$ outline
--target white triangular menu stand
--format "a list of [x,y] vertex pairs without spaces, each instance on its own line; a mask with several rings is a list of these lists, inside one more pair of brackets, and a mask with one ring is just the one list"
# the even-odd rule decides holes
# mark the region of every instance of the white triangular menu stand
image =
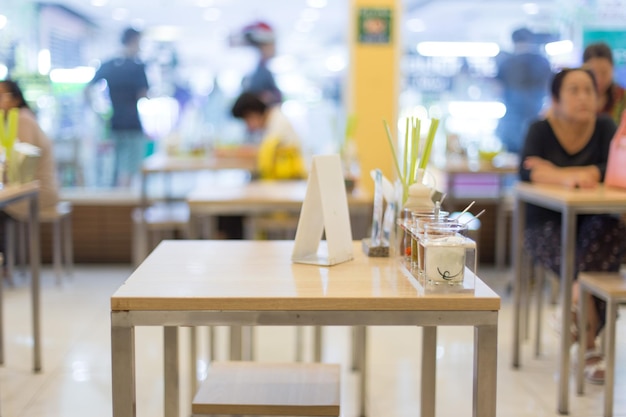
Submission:
[[[313,157],[312,166],[307,185],[306,194],[302,206],[295,238],[295,242],[292,257],[292,262],[318,265],[329,266],[352,260],[353,256],[352,236],[345,185],[339,155],[318,155]],[[324,230],[326,234],[326,245],[320,245]]]

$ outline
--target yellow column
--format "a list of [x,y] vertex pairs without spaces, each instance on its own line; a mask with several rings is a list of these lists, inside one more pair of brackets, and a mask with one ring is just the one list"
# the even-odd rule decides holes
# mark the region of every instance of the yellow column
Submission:
[[357,116],[357,127],[354,135],[356,143],[361,171],[360,186],[372,192],[374,184],[370,177],[370,169],[380,168],[386,177],[393,181],[396,177],[392,156],[385,134],[383,119],[389,123],[394,139],[397,133],[399,61],[400,51],[399,27],[401,19],[400,0],[350,0],[350,65],[347,101],[348,113]]

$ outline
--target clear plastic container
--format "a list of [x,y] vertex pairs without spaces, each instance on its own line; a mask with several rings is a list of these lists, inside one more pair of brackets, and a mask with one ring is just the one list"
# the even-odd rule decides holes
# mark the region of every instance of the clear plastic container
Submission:
[[463,235],[467,230],[467,226],[454,222],[424,223],[424,234],[422,244],[424,250],[423,257],[423,268],[421,282],[427,292],[439,292],[438,289],[447,292],[456,287],[461,291],[469,290],[473,291],[475,283],[476,265],[476,243]]

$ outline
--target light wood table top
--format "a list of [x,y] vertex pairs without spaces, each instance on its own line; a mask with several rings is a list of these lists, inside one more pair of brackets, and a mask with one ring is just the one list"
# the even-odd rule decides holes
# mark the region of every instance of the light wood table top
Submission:
[[111,298],[112,311],[176,310],[181,311],[204,310],[231,310],[235,311],[284,310],[302,311],[307,310],[356,310],[467,311],[494,311],[500,309],[500,297],[476,277],[475,294],[452,294],[422,295],[417,282],[395,258],[369,258],[362,253],[359,242],[354,243],[354,260],[330,267],[323,267],[292,263],[291,258],[294,241],[163,241]]
[[213,170],[234,169],[239,169],[251,171],[256,170],[256,156],[249,154],[235,155],[237,154],[218,156],[213,155],[203,156],[172,156],[164,154],[155,154],[145,159],[142,166],[142,173],[174,172],[187,171]]
[[617,207],[623,210],[626,205],[626,190],[601,185],[592,189],[569,189],[562,186],[554,185],[537,184],[525,182],[521,182],[515,185],[515,191],[518,196],[522,196],[527,201],[532,202],[540,199],[545,204],[573,207],[582,206],[599,206],[604,208]]

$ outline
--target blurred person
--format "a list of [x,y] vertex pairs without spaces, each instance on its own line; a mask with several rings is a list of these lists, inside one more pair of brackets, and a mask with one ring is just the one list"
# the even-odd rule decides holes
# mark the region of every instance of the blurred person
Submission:
[[265,136],[279,136],[284,143],[300,144],[300,139],[288,118],[282,113],[280,104],[268,104],[256,93],[250,91],[246,91],[237,98],[231,110],[233,117],[244,120],[246,124],[247,129],[251,131],[262,131]]
[[[52,142],[41,129],[36,119],[35,115],[26,102],[20,87],[15,81],[9,80],[0,81],[0,109],[6,112],[11,109],[15,108],[19,109],[18,117],[17,136],[20,142],[25,142],[40,148],[40,153],[33,178],[39,181],[38,203],[40,212],[55,207],[59,199],[59,190],[54,158]],[[4,252],[6,241],[4,237],[5,220],[10,217],[19,221],[28,221],[30,208],[28,201],[21,201],[6,206],[0,213],[0,233],[3,237],[0,241],[0,252]],[[5,276],[10,272],[4,269]],[[3,260],[6,266],[6,259]]]
[[496,132],[506,150],[513,153],[519,153],[523,144],[524,135],[530,123],[539,117],[548,89],[548,83],[552,74],[550,64],[546,58],[538,52],[537,45],[534,39],[534,34],[526,28],[516,29],[512,34],[514,49],[513,53],[504,57],[498,66],[496,78],[501,83],[503,90],[503,100],[506,107],[506,114],[500,119]]
[[626,108],[626,91],[614,81],[614,62],[611,48],[603,42],[589,44],[585,49],[583,55],[583,67],[590,69],[595,76],[599,91],[598,112],[607,114],[613,119],[616,124],[620,123],[621,117],[623,112]]
[[[558,185],[569,188],[594,188],[603,181],[607,165],[610,143],[617,127],[610,117],[597,113],[598,93],[593,73],[586,69],[577,68],[563,70],[555,75],[551,87],[552,107],[546,119],[534,122],[529,128],[521,156],[520,175],[522,181]],[[577,234],[574,283],[572,289],[573,322],[571,331],[573,340],[577,338],[575,308],[578,304],[579,292],[576,280],[578,271],[618,271],[626,248],[626,228],[618,217],[607,215],[578,215],[577,220]],[[550,210],[530,205],[527,210],[527,225],[524,234],[524,247],[535,260],[559,274],[561,259],[561,214]],[[595,339],[605,322],[605,302],[593,297],[595,308],[590,308],[587,320],[588,340],[579,342],[579,348],[586,348],[585,376],[591,383],[602,384],[604,380],[604,365],[602,353],[596,350]]]
[[245,43],[254,47],[259,51],[259,60],[255,70],[244,78],[243,83],[243,90],[256,94],[262,100],[267,104],[270,105],[282,102],[282,94],[276,83],[272,72],[268,69],[267,65],[270,59],[274,57],[276,52],[274,31],[270,25],[264,22],[256,22],[243,28],[243,35]]
[[279,104],[268,105],[256,94],[249,92],[244,92],[237,99],[232,108],[232,115],[236,118],[244,120],[249,132],[260,132],[262,137],[258,152],[258,169],[261,177],[279,179],[304,178],[306,174],[301,152],[301,141],[299,136],[288,119],[282,112]]
[[113,180],[114,185],[128,187],[137,178],[147,149],[147,139],[144,133],[140,119],[137,104],[139,99],[146,97],[149,88],[144,65],[139,59],[141,33],[134,29],[129,28],[124,30],[121,39],[123,50],[121,56],[112,59],[102,64],[91,81],[90,86],[101,80],[106,80],[113,113],[110,121],[111,137],[115,150],[115,156]]
[[[15,108],[19,109],[17,135],[19,141],[31,144],[39,148],[40,152],[35,172],[35,179],[39,181],[39,207],[40,211],[55,207],[59,199],[59,189],[54,159],[52,142],[41,129],[33,112],[25,101],[24,96],[18,84],[11,80],[0,81],[0,108],[6,112],[11,109]],[[5,211],[13,217],[19,220],[26,220],[28,216],[28,202],[24,201],[6,206]]]

